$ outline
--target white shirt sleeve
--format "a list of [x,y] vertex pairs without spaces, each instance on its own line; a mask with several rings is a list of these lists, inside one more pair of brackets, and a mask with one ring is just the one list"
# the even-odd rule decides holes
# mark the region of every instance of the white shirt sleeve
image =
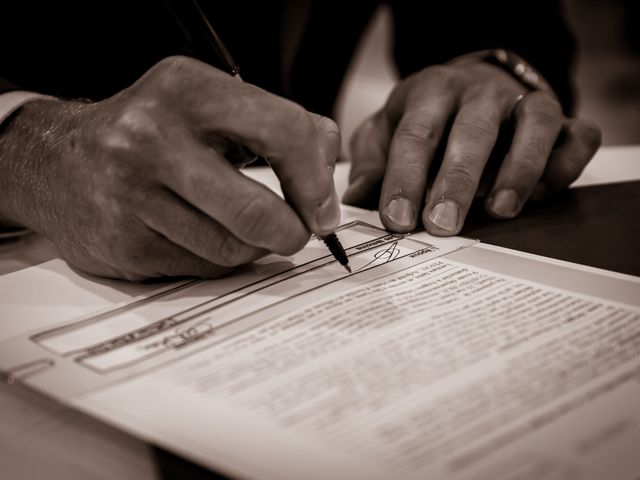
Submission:
[[6,93],[0,94],[0,125],[15,111],[26,103],[33,100],[43,98],[51,99],[55,97],[50,96],[28,91],[21,91],[11,91]]

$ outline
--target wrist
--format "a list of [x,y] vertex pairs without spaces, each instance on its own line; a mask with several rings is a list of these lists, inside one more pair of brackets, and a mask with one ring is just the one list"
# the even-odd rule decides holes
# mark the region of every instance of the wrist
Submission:
[[540,73],[530,64],[521,57],[513,52],[505,49],[490,49],[469,53],[452,59],[449,63],[453,65],[463,65],[481,62],[499,68],[507,73],[529,91],[542,91],[557,99],[557,96],[553,89]]
[[73,125],[78,123],[73,114],[76,102],[69,102],[49,97],[32,99],[15,109],[7,119],[2,123],[0,133],[0,224],[11,227],[25,227],[39,231],[39,217],[48,207],[48,198],[52,195],[61,193],[55,191],[55,183],[51,182],[51,165],[58,159],[63,158],[65,145],[72,139],[69,134],[73,129]]

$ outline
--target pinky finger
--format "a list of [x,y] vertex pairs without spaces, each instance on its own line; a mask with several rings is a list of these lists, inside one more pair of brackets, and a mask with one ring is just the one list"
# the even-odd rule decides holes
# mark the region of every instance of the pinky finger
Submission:
[[601,145],[601,132],[598,126],[589,121],[580,119],[570,119],[565,125],[561,135],[562,141],[551,153],[543,175],[540,181],[532,192],[531,199],[535,201],[541,200],[552,194],[565,188],[578,178],[584,169]]

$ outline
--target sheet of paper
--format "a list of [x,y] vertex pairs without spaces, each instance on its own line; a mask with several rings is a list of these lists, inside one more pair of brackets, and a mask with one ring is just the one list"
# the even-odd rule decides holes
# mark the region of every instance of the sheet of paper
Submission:
[[25,383],[148,440],[208,466],[245,478],[276,479],[366,478],[371,479],[637,479],[640,469],[640,280],[477,244],[465,239],[434,239],[425,234],[395,237],[364,221],[348,223],[339,234],[350,255],[354,274],[348,275],[316,240],[294,258],[270,257],[235,276],[220,281],[183,283],[161,291],[150,301],[142,295],[100,312],[41,327],[0,342],[0,368]]
[[[191,280],[160,286],[134,286],[128,295],[100,284],[92,294],[110,295],[121,302],[105,302],[106,308],[96,309],[92,301],[56,312],[36,307],[26,314],[28,302],[19,302],[5,307],[0,347],[0,367],[7,375],[23,381],[63,401],[78,394],[98,388],[181,357],[220,341],[238,330],[263,321],[284,302],[286,309],[293,308],[300,299],[321,298],[320,289],[345,289],[411,264],[474,244],[473,240],[458,238],[442,240],[437,246],[429,242],[429,236],[396,236],[363,221],[353,221],[340,228],[340,238],[349,256],[353,274],[349,274],[332,258],[323,242],[313,238],[305,249],[292,257],[269,256],[223,279],[213,281]],[[82,298],[89,297],[82,279],[66,274],[68,283],[77,283]],[[10,284],[12,275],[21,279],[27,272],[19,272],[2,279]],[[49,269],[37,268],[47,272],[58,270],[56,263]]]
[[640,145],[617,145],[601,147],[577,180],[572,185],[572,187],[578,187],[632,181],[640,180]]

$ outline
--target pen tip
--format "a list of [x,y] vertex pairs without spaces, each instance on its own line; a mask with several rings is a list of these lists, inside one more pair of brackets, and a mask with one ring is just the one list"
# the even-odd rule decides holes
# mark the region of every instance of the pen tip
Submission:
[[348,273],[352,273],[352,270],[349,264],[345,264],[344,267],[348,272]]

